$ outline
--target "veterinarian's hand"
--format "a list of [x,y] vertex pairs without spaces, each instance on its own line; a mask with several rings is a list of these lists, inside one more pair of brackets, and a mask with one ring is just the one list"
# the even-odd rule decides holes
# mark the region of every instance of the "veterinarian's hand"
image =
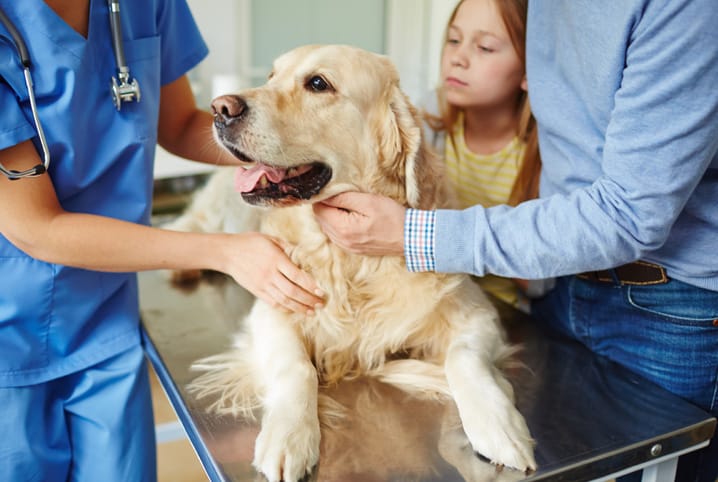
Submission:
[[313,207],[316,217],[322,229],[332,242],[349,252],[367,255],[391,255],[402,256],[404,252],[403,240],[404,232],[404,220],[406,208],[389,198],[378,195],[354,192],[346,192],[330,198],[320,203],[315,203]]
[[324,304],[322,297],[324,295],[312,277],[297,267],[290,259],[281,245],[279,240],[257,233],[253,232],[233,236],[237,239],[241,239],[242,244],[238,251],[241,255],[235,268],[228,271],[237,282],[255,296],[276,307],[299,313],[307,313]]

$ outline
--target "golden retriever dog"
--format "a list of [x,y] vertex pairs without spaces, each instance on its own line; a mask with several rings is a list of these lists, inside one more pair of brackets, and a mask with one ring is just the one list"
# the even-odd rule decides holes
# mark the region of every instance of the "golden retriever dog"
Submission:
[[[253,305],[240,332],[235,335],[233,349],[198,362],[195,368],[204,371],[189,388],[198,397],[214,397],[213,410],[240,415],[261,412],[261,429],[256,441],[253,464],[270,481],[294,482],[303,478],[318,463],[320,448],[320,386],[332,386],[342,380],[367,375],[416,395],[450,398],[455,403],[472,458],[475,451],[497,466],[526,471],[535,469],[532,439],[523,417],[515,407],[512,387],[499,368],[511,353],[495,310],[477,285],[467,275],[408,272],[403,257],[371,257],[346,253],[327,239],[314,218],[311,204],[348,190],[383,194],[411,208],[430,209],[448,206],[449,195],[444,183],[442,162],[424,141],[420,116],[400,88],[397,70],[386,57],[345,45],[302,46],[279,57],[265,85],[213,100],[216,140],[243,163],[232,180],[224,168],[218,172],[188,211],[172,226],[176,229],[237,229],[251,218],[247,211],[259,213],[260,231],[285,241],[290,259],[314,277],[326,294],[326,305],[310,315],[284,312],[258,299]],[[238,207],[239,197],[258,210]]]

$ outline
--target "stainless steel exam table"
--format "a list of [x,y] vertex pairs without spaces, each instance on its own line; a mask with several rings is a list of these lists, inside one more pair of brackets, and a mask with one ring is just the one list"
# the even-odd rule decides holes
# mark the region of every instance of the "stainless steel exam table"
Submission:
[[[500,306],[511,340],[524,346],[517,356],[526,367],[513,369],[507,374],[515,388],[518,408],[524,414],[536,443],[538,470],[524,480],[580,481],[607,480],[643,467],[643,481],[673,481],[678,455],[706,446],[715,429],[717,421],[707,413],[572,342],[550,339],[525,314]],[[141,311],[146,352],[210,480],[246,481],[263,480],[251,467],[253,444],[258,431],[257,424],[205,412],[203,402],[195,400],[184,389],[195,374],[188,369],[196,359],[223,351],[230,346],[231,336],[252,297],[220,275],[207,276],[191,289],[172,286],[166,272],[149,272],[140,274]],[[317,480],[349,482],[402,481],[450,482],[464,480],[440,444],[442,402],[413,400],[395,389],[369,380],[356,380],[332,389],[331,395],[348,409],[347,416],[336,429],[323,431],[320,463],[312,478]]]

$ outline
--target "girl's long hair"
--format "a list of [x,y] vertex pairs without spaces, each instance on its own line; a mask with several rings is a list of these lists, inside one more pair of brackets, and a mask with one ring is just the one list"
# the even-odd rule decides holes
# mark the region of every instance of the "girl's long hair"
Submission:
[[[508,201],[508,205],[516,205],[523,201],[538,197],[539,177],[541,168],[536,121],[532,114],[527,93],[522,90],[517,105],[519,120],[517,130],[517,135],[525,144],[524,155]],[[507,29],[513,47],[517,53],[525,72],[526,64],[525,46],[526,38],[526,27],[528,0],[494,0]],[[453,134],[453,128],[459,116],[460,109],[447,103],[445,99],[443,88],[439,88],[437,92],[440,109],[440,116],[426,115],[426,119],[430,127],[436,130],[445,132],[453,146],[456,146]],[[448,29],[453,22],[460,6],[464,0],[460,0],[454,9],[448,21],[444,38],[448,38]]]

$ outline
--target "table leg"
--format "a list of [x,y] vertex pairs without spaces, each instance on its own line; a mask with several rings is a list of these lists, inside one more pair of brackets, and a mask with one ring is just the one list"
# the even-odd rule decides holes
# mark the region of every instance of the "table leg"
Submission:
[[644,468],[643,471],[642,482],[672,482],[675,480],[676,468],[677,470],[678,456]]

